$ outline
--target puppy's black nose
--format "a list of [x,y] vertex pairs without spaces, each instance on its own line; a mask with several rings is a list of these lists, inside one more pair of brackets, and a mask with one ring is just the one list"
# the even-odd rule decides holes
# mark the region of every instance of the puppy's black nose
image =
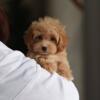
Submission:
[[43,46],[42,49],[45,53],[47,51],[47,47]]

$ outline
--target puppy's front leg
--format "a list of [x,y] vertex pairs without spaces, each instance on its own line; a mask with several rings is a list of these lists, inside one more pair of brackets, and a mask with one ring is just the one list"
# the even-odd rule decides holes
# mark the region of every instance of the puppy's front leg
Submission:
[[42,57],[38,59],[39,62],[42,67],[51,73],[52,73],[57,70],[57,64],[52,62],[50,62],[52,61],[47,58],[42,58]]
[[66,66],[66,64],[61,62],[58,62],[58,66],[57,73],[66,78],[69,80],[73,80],[73,77],[72,72],[69,66]]

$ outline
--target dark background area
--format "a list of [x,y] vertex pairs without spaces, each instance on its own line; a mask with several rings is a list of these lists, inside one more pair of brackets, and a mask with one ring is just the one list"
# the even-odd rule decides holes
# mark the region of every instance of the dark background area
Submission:
[[99,73],[100,69],[100,1],[98,0],[86,0],[86,4],[85,17],[85,26],[84,43],[84,48],[85,52],[84,52],[85,68],[85,90],[86,100],[100,100],[100,71]]

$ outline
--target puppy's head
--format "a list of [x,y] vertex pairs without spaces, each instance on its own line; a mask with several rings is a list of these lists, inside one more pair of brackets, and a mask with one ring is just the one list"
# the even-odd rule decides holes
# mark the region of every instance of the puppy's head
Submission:
[[57,54],[55,53],[63,51],[66,48],[67,40],[66,34],[64,28],[64,26],[59,23],[59,21],[53,18],[47,17],[46,16],[43,20],[42,18],[37,21],[34,21],[31,25],[26,32],[25,36],[24,37],[25,43],[27,46],[29,51],[33,52],[33,53],[45,55],[52,54]]

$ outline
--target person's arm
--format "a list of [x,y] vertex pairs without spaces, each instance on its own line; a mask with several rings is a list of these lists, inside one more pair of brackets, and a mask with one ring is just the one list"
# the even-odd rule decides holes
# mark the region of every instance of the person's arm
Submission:
[[79,100],[79,95],[77,90],[75,86],[72,81],[69,81],[60,76],[56,73],[51,74],[45,70],[41,68],[41,66],[37,64],[37,62],[33,59],[28,58],[24,56],[21,52],[17,51],[14,51],[5,46],[4,44],[0,42],[0,100]]

